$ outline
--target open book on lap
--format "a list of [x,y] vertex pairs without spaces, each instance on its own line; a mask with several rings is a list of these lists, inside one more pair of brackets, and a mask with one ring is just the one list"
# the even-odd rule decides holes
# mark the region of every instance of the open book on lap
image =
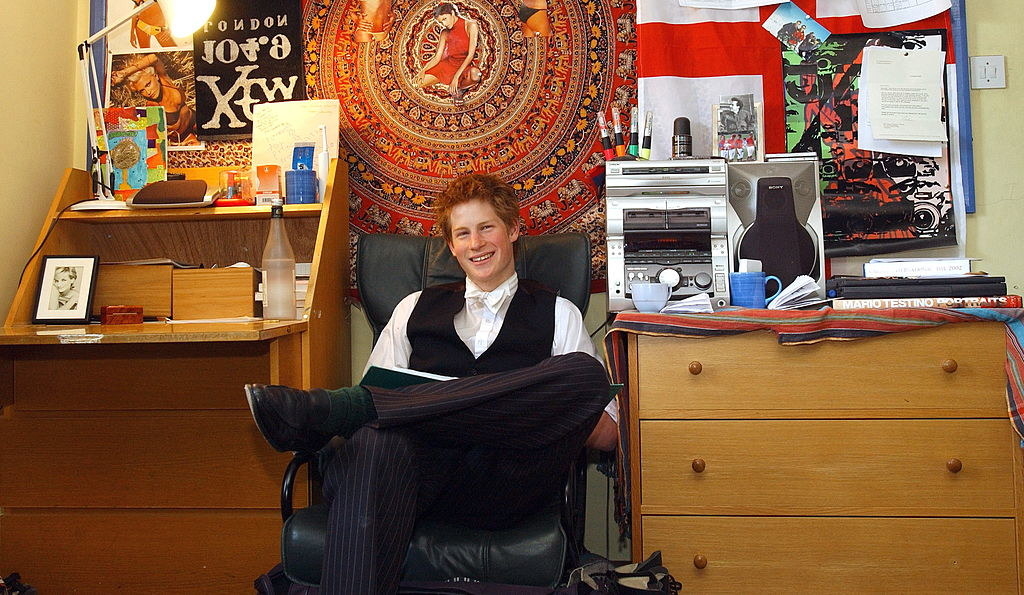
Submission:
[[[380,366],[373,365],[368,369],[359,383],[362,386],[371,386],[388,389],[392,389],[435,381],[443,381],[455,379],[455,377],[440,375],[411,369]],[[610,396],[614,397],[622,388],[623,384],[610,384]]]
[[434,381],[441,381],[450,380],[455,377],[429,373],[411,369],[380,366],[371,366],[364,375],[359,384],[365,386],[373,386],[391,389]]

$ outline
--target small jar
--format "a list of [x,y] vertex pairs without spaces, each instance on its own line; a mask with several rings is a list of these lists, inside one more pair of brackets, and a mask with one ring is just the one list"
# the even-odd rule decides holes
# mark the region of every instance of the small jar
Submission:
[[225,170],[220,173],[220,186],[216,202],[217,206],[242,206],[255,204],[250,177],[250,172],[241,170]]

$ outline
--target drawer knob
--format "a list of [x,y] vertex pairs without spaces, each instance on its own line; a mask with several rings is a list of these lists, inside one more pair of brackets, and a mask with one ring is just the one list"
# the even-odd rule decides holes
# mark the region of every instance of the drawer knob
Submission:
[[957,473],[961,471],[963,467],[962,462],[956,458],[951,458],[946,464],[947,469],[952,473]]
[[694,472],[698,473],[702,473],[706,469],[706,465],[705,461],[701,458],[697,458],[692,461],[691,466]]
[[689,363],[688,368],[689,372],[694,375],[699,375],[702,371],[702,364],[698,361],[694,361]]
[[956,371],[958,367],[958,365],[955,359],[950,358],[943,361],[941,365],[943,370],[948,373],[952,373]]
[[698,554],[694,556],[693,562],[694,566],[698,569],[704,569],[707,565],[707,559],[704,555]]

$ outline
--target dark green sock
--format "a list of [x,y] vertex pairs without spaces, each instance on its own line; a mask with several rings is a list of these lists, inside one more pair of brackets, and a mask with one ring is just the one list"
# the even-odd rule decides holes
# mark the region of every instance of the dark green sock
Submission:
[[348,439],[361,426],[377,418],[377,414],[370,393],[364,387],[356,386],[324,391],[329,394],[331,405],[330,414],[321,424],[319,429],[323,432],[342,436]]

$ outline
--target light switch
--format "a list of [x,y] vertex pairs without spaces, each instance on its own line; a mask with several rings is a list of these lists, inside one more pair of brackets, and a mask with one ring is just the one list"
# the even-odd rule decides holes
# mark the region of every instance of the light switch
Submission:
[[1006,88],[1005,56],[1001,55],[996,55],[992,56],[972,56],[970,59],[971,81],[971,88],[976,89],[999,88]]

